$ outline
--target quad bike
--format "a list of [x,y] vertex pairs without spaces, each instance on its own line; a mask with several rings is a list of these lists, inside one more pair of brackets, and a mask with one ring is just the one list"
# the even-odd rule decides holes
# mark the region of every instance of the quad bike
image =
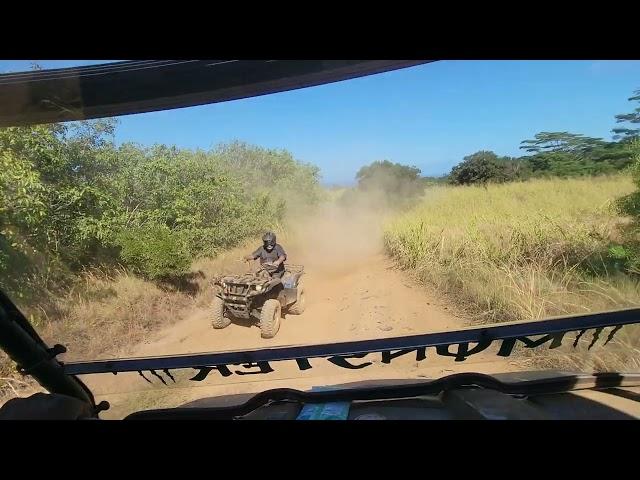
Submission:
[[276,269],[272,264],[264,263],[256,272],[220,277],[213,283],[219,288],[211,306],[211,322],[214,329],[221,329],[227,327],[234,318],[250,320],[254,319],[258,320],[262,338],[273,338],[279,330],[283,311],[296,315],[303,314],[305,307],[305,295],[302,277],[304,270],[304,266],[294,265],[287,265],[281,279],[270,275]]

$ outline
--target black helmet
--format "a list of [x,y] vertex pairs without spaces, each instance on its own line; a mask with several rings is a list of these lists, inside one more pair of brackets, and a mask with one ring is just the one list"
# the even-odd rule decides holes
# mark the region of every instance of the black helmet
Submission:
[[276,235],[272,232],[268,232],[263,235],[262,239],[265,247],[271,249],[275,247],[276,243]]

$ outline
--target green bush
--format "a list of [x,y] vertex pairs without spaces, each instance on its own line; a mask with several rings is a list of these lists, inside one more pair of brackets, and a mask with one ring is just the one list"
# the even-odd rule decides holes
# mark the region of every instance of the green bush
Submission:
[[135,272],[149,279],[156,280],[166,279],[188,272],[191,262],[191,257],[188,247],[178,234],[172,233],[170,229],[163,225],[151,225],[140,227],[124,230],[116,237],[116,242],[121,248],[120,254],[123,262]]
[[266,149],[238,142],[223,145],[211,151],[195,151],[163,145],[144,147],[130,143],[117,147],[114,142],[115,123],[112,119],[64,124],[0,129],[0,287],[15,296],[28,288],[44,290],[63,286],[70,274],[95,265],[121,264],[149,278],[158,279],[181,275],[195,258],[214,255],[282,222],[287,211],[299,206],[306,208],[320,201],[319,168],[299,162],[287,151]]
[[426,187],[426,183],[420,176],[419,168],[383,160],[373,162],[369,165],[364,166],[356,173],[357,187],[344,190],[334,199],[342,208],[358,210],[362,208],[372,209],[383,208],[399,209],[411,204],[423,193]]
[[617,245],[612,247],[609,252],[610,257],[624,264],[624,269],[630,273],[640,274],[640,139],[635,139],[628,144],[633,160],[630,170],[635,186],[636,184],[637,190],[629,194],[618,199],[615,205],[619,213],[630,217],[631,223],[627,225],[623,228],[623,241],[624,245]]
[[503,182],[508,180],[510,170],[507,169],[506,162],[491,151],[480,151],[471,155],[464,157],[463,162],[455,166],[452,170],[449,176],[451,183],[456,184],[465,185],[477,183],[498,182]]

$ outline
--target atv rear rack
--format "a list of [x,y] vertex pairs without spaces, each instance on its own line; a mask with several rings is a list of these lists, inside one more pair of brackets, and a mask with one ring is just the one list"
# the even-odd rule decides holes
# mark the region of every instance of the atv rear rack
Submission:
[[304,271],[304,267],[303,265],[291,264],[285,264],[285,271],[289,271],[292,273],[303,273]]

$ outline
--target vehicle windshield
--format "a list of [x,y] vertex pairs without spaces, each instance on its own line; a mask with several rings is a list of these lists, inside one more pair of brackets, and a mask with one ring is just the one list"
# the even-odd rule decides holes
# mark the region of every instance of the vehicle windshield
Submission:
[[[10,297],[49,346],[62,343],[68,351],[57,358],[66,362],[266,349],[399,337],[640,307],[640,238],[640,61],[437,61],[334,83],[218,103],[107,118],[0,128],[0,289]],[[456,372],[500,373],[525,371],[640,372],[637,328],[633,325],[584,331],[511,346],[475,343],[466,350],[441,348],[278,362],[241,362],[210,368],[81,375],[97,399],[111,402],[104,418],[121,418],[136,410],[182,405],[199,399],[285,387],[309,389],[364,381],[434,379]],[[19,375],[7,355],[0,353],[0,402],[41,390],[33,380]],[[0,74],[120,62],[101,60],[2,60]]]

